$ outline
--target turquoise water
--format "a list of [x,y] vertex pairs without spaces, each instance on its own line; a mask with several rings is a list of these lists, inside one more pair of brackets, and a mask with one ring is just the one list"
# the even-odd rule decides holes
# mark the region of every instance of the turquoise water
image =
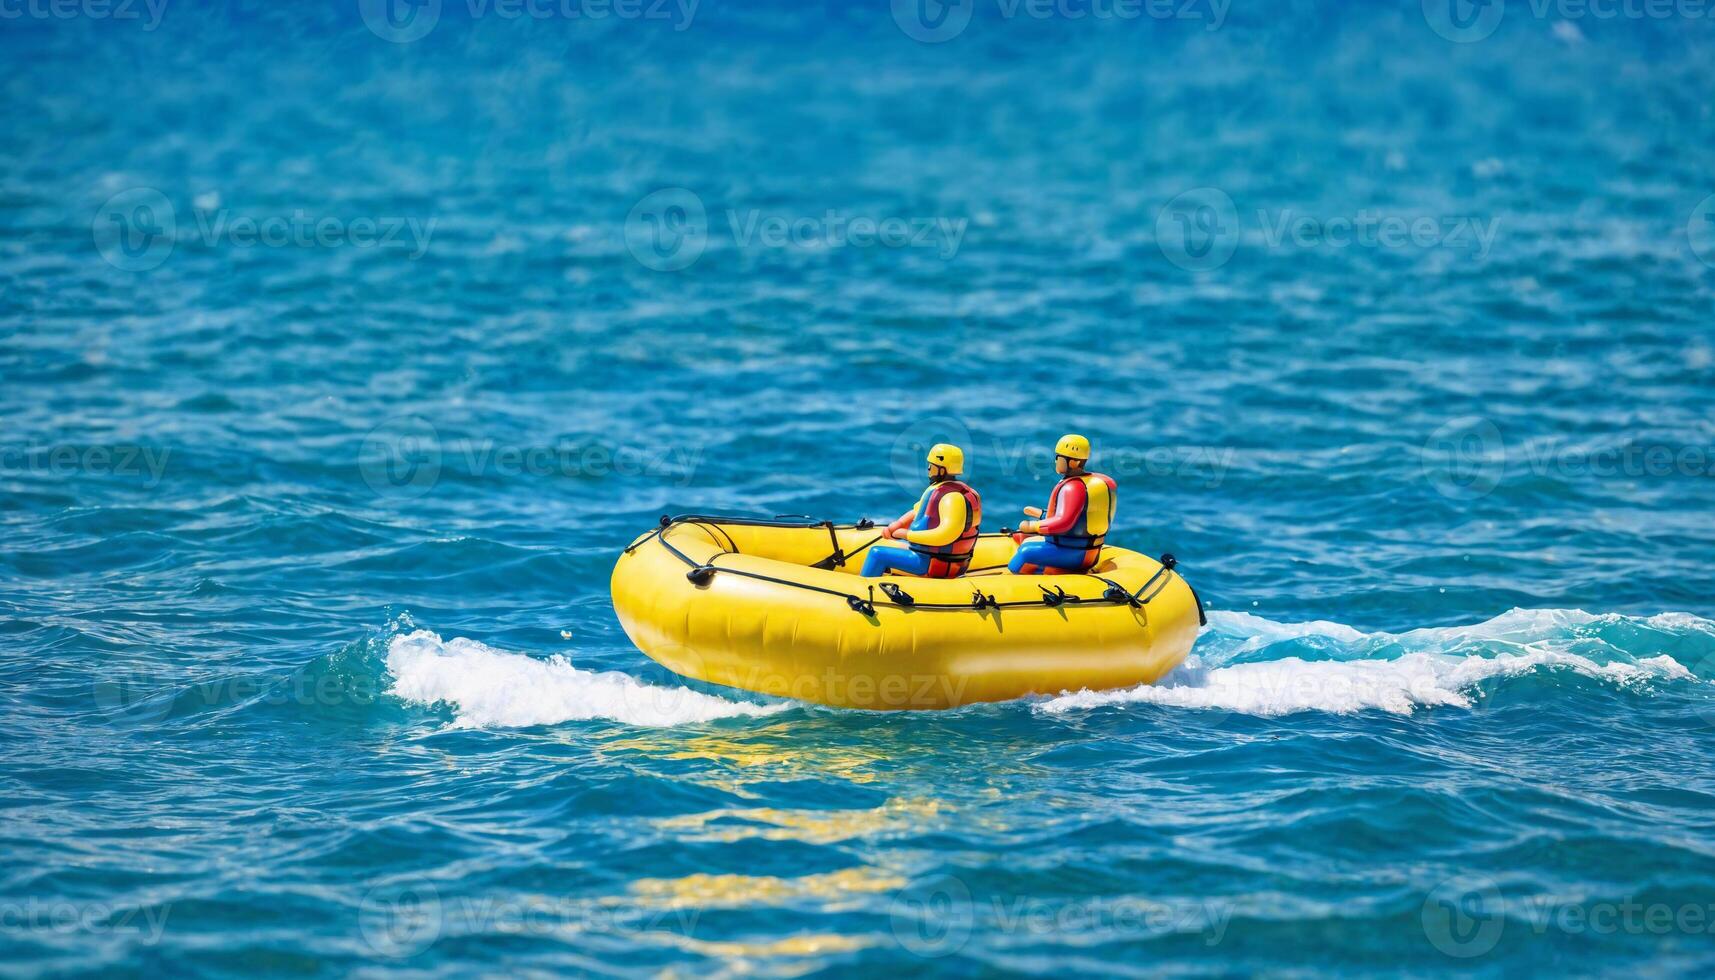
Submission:
[[[1565,973],[1707,975],[1715,965],[1715,522],[1715,249],[1711,23],[1698,17],[1595,16],[1517,3],[1437,13],[1436,5],[1191,5],[1182,16],[1069,16],[979,2],[920,20],[909,5],[705,3],[619,17],[558,4],[520,18],[449,1],[388,20],[379,5],[166,7],[157,21],[8,10],[0,150],[0,963],[7,974],[574,974]],[[1064,430],[1087,432],[1122,489],[1116,544],[1177,556],[1212,612],[1191,659],[1161,686],[902,715],[838,711],[684,681],[641,656],[614,620],[606,585],[618,549],[668,511],[891,517],[915,499],[920,445],[961,441],[996,524],[1047,495],[1049,446]]]

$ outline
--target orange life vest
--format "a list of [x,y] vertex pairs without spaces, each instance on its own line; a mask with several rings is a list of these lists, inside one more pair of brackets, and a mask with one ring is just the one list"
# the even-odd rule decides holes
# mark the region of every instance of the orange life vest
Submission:
[[978,537],[981,514],[980,497],[974,489],[957,480],[945,480],[931,486],[922,498],[918,515],[911,528],[915,530],[930,530],[939,526],[939,503],[946,494],[955,492],[964,495],[967,507],[965,526],[956,540],[944,545],[927,545],[914,542],[907,542],[912,550],[949,562],[956,563],[968,561],[973,551]]
[[1081,482],[1087,495],[1084,508],[1067,532],[1046,536],[1052,543],[1075,550],[1100,549],[1111,526],[1115,510],[1118,486],[1112,478],[1098,473],[1083,473],[1073,476],[1068,476],[1055,486],[1049,500],[1048,515],[1054,514],[1059,495],[1068,484]]

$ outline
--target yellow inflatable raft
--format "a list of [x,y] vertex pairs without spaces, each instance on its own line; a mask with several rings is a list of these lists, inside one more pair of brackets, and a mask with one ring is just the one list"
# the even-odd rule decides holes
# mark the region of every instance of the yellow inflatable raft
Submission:
[[678,674],[718,684],[843,707],[922,710],[1080,689],[1110,689],[1155,682],[1186,658],[1203,620],[1200,602],[1167,555],[1161,562],[1122,548],[1105,547],[1097,566],[1080,575],[1014,576],[1004,568],[1016,546],[1007,534],[983,534],[966,575],[955,580],[858,577],[864,550],[881,539],[881,530],[867,521],[854,524],[689,516],[669,519],[628,546],[614,569],[611,585],[616,614],[630,638],[646,654]]

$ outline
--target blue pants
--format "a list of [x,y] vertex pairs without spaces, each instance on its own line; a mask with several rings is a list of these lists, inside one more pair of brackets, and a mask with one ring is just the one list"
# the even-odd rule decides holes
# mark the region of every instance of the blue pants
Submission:
[[926,575],[933,557],[905,548],[876,545],[871,547],[866,554],[860,575],[867,577],[878,577],[891,570],[918,576]]
[[1056,544],[1045,538],[1031,538],[1020,545],[1009,565],[1009,570],[1014,574],[1023,574],[1023,567],[1029,565],[1081,571],[1086,567],[1089,550],[1069,548]]

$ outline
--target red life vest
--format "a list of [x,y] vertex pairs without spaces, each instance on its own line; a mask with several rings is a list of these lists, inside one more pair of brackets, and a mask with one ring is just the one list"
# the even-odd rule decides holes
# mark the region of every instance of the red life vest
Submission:
[[[1114,514],[1117,494],[1117,484],[1111,477],[1097,473],[1082,473],[1064,478],[1051,492],[1048,509],[1050,515],[1054,514],[1059,495],[1066,486],[1075,482],[1083,484],[1086,492],[1084,508],[1068,530],[1059,534],[1047,535],[1047,539],[1058,545],[1075,550],[1099,549],[1103,544]],[[1097,487],[1098,482],[1106,487]]]
[[910,549],[950,562],[957,563],[968,561],[974,549],[978,537],[981,514],[980,497],[974,489],[957,480],[945,480],[930,487],[923,497],[918,516],[911,527],[916,530],[929,530],[939,526],[939,503],[946,494],[955,492],[963,495],[967,504],[966,523],[958,538],[945,545],[927,545],[908,541]]

